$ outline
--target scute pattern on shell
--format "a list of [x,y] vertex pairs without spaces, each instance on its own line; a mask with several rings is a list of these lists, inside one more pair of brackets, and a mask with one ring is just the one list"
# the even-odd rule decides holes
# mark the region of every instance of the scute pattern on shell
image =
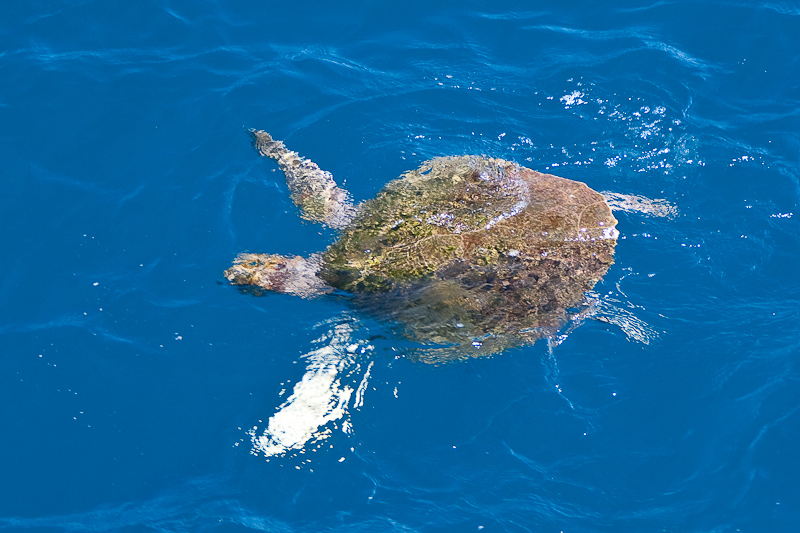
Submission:
[[375,198],[364,203],[353,221],[343,229],[342,237],[323,254],[320,276],[333,287],[357,294],[361,304],[395,320],[411,338],[436,343],[461,343],[468,338],[511,334],[521,342],[530,342],[560,327],[568,309],[581,303],[584,292],[592,288],[612,264],[617,235],[615,219],[603,197],[585,184],[532,170],[500,159],[466,156],[434,159],[387,185]]

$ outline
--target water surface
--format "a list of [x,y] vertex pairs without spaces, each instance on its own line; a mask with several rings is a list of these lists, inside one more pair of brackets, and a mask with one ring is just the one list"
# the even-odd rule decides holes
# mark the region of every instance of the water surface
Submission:
[[[800,12],[792,2],[634,2],[548,4],[473,2],[295,4],[270,2],[97,1],[20,3],[9,7],[0,28],[0,160],[3,166],[0,338],[0,528],[12,531],[698,531],[795,531],[800,520],[799,462],[794,451],[800,433],[798,270],[800,231],[798,44]],[[360,200],[371,197],[390,179],[436,155],[485,154],[586,183],[597,190],[664,202],[669,217],[619,209],[617,261],[596,289],[597,313],[557,340],[457,364],[430,366],[407,359],[410,343],[332,298],[308,301],[277,295],[254,299],[224,284],[221,273],[242,250],[305,254],[324,249],[335,236],[330,230],[301,222],[278,171],[249,147],[246,128],[264,128],[329,171]],[[333,372],[339,391],[350,391],[341,413],[298,449],[266,456],[258,438],[299,381],[316,368]]]

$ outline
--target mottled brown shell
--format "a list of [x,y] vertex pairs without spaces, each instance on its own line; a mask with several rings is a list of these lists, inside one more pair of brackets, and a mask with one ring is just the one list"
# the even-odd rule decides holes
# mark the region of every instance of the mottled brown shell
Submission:
[[[435,159],[387,185],[375,198],[364,203],[353,221],[344,229],[341,238],[323,254],[319,276],[335,288],[358,294],[361,304],[395,320],[411,338],[429,342],[462,344],[466,340],[483,338],[488,342],[497,336],[516,339],[503,344],[532,341],[560,327],[568,309],[582,303],[584,292],[592,288],[612,264],[618,224],[603,196],[582,183],[535,171],[500,159],[466,156]],[[475,339],[472,344],[479,346],[484,342]]]

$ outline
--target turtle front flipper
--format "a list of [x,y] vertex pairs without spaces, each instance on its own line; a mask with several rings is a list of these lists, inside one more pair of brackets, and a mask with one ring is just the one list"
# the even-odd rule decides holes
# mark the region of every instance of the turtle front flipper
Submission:
[[356,210],[348,192],[338,186],[329,172],[321,170],[315,163],[286,148],[283,142],[275,140],[265,131],[250,130],[254,146],[261,155],[270,157],[276,160],[284,173],[293,202],[301,209],[301,217],[306,220],[323,223],[333,228],[340,229],[348,225],[355,215]]

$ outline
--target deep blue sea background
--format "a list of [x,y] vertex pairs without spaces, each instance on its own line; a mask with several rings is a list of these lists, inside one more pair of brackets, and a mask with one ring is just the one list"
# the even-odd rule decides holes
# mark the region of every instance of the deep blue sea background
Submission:
[[[51,0],[9,3],[0,22],[0,232],[0,529],[11,531],[275,531],[800,532],[800,7],[793,1],[365,2]],[[479,153],[585,182],[598,190],[665,200],[678,210],[672,218],[619,210],[617,260],[596,292],[618,320],[589,319],[549,348],[546,341],[491,357],[435,366],[406,359],[408,342],[334,299],[303,300],[279,294],[255,299],[225,284],[222,272],[244,250],[307,254],[324,248],[336,236],[328,229],[301,222],[275,162],[259,157],[249,144],[247,128],[264,128],[330,172],[360,200],[371,197],[388,181],[434,156]],[[333,344],[325,335],[343,323],[357,351],[340,376],[367,387],[343,418],[324,427],[316,444],[271,457],[259,452],[247,430],[264,427],[306,372],[310,353]]]

